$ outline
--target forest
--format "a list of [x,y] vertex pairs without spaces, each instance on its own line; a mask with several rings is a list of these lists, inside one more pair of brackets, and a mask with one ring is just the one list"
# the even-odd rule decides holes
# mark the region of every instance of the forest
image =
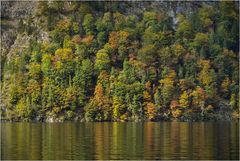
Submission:
[[[1,70],[1,118],[5,120],[20,121],[29,121],[33,120],[44,121],[65,121],[69,120],[90,121],[133,121],[146,120],[150,121],[169,120],[182,120],[187,121],[229,119],[239,116],[239,2],[198,2],[195,8],[190,11],[176,11],[171,13],[147,7],[136,12],[126,10],[131,7],[131,2],[73,2],[39,1],[34,12],[24,19],[18,19],[17,36],[15,44],[18,40],[20,45],[24,45],[23,37],[29,41],[22,50],[10,46],[2,51]],[[2,25],[6,27],[5,21],[1,21]]]

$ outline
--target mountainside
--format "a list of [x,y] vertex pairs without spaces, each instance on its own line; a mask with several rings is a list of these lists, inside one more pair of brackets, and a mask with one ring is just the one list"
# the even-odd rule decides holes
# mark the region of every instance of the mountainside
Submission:
[[185,120],[229,119],[238,114],[239,98],[239,6],[238,2],[165,2],[161,1],[151,2],[110,2],[59,2],[55,1],[43,2],[39,1],[27,2],[1,2],[1,79],[2,119],[11,120],[34,120],[53,121],[74,120],[99,121],[166,120],[174,119]]

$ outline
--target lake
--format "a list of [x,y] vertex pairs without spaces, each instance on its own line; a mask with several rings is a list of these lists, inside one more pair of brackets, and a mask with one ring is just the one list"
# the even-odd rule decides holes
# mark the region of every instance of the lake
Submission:
[[67,122],[65,123],[1,123],[1,158],[4,160],[20,159],[25,160],[29,159],[34,160],[62,160],[66,159],[83,160],[91,160],[95,159],[102,160],[129,159],[142,159],[146,160],[167,159],[225,159],[227,160],[232,159],[239,160],[239,122],[197,122],[193,123],[181,122],[143,122],[137,123],[131,122],[123,123],[111,122],[95,123],[79,123]]

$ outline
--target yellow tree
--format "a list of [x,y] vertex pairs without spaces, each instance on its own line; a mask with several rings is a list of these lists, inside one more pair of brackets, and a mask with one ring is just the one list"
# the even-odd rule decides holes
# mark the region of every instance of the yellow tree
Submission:
[[199,74],[198,75],[198,79],[201,84],[204,88],[209,97],[210,98],[214,98],[216,94],[215,83],[216,75],[213,69],[210,68],[210,60],[203,60],[201,59],[198,63],[199,66],[201,70]]
[[231,82],[229,78],[227,77],[226,77],[221,84],[221,92],[223,93],[224,97],[230,96],[229,95],[229,89]]
[[176,118],[180,117],[182,114],[182,109],[180,108],[179,101],[177,100],[172,100],[170,106],[171,112],[173,117]]
[[120,98],[122,97],[113,96],[113,102],[112,106],[113,112],[113,118],[116,120],[120,120],[122,119],[121,115],[122,117],[126,111],[125,110],[125,106],[122,99]]
[[192,105],[194,108],[203,110],[206,98],[207,98],[206,91],[205,93],[204,89],[198,86],[197,86],[195,90],[191,93],[192,99]]
[[209,60],[205,60],[201,59],[198,63],[198,64],[201,69],[201,70],[198,76],[198,80],[201,81],[199,82],[205,86],[209,86],[212,82],[213,83],[214,80],[210,73],[210,62]]
[[152,98],[150,93],[151,91],[151,82],[149,81],[148,80],[145,84],[145,91],[143,93],[144,103],[144,107],[145,113],[148,119],[151,120],[155,119],[155,118],[157,115],[157,109],[154,104],[153,102],[152,104]]
[[32,79],[39,80],[41,77],[41,65],[35,62],[33,62],[29,64],[29,74]]
[[145,112],[146,114],[148,119],[150,120],[154,120],[157,116],[157,108],[156,108],[154,103],[150,102],[146,104],[148,105],[145,106]]
[[169,73],[165,76],[166,77],[160,80],[160,84],[161,94],[163,99],[163,103],[166,107],[170,102],[170,100],[172,97],[173,96],[175,87],[174,86],[176,74],[174,70],[170,70],[166,73]]
[[180,96],[179,102],[180,106],[180,107],[184,108],[184,109],[189,107],[189,93],[188,95],[187,91],[184,91]]

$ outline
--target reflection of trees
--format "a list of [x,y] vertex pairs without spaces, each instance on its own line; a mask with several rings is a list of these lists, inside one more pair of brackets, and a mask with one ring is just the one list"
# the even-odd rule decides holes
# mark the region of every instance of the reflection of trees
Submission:
[[95,141],[95,159],[99,160],[101,159],[103,160],[108,159],[109,149],[110,147],[109,142],[110,138],[109,137],[109,126],[106,126],[109,124],[103,123],[95,123],[94,127]]
[[155,143],[154,136],[155,138],[154,131],[154,123],[152,122],[148,122],[144,124],[144,159],[152,159],[148,157],[151,156],[155,156],[155,150],[154,152],[155,146],[154,141]]
[[[181,148],[181,138],[180,131],[181,133],[180,124],[179,122],[171,122],[173,123],[169,124],[171,126],[169,136],[170,134],[171,147],[170,145],[171,154],[175,154],[174,157],[176,157],[176,159],[180,159],[179,156]],[[174,156],[169,156],[169,157],[173,157]]]
[[[189,150],[190,148],[188,143],[190,138],[189,137],[188,129],[189,127],[188,128],[189,123],[179,123],[179,159],[189,159],[186,156],[187,153],[189,158]],[[184,154],[186,155],[181,155]]]
[[119,123],[115,122],[113,123],[112,124],[112,137],[111,144],[112,142],[111,151],[111,159],[119,159],[123,158],[123,157],[128,155],[129,152],[125,149],[128,149],[126,140],[127,138],[127,128],[126,123]]
[[96,159],[102,160],[121,159],[209,159],[234,159],[238,158],[239,144],[239,134],[238,123],[221,122],[215,123],[195,123],[165,122],[157,123],[151,122],[144,123],[72,123],[54,124],[18,123],[11,124],[7,123],[2,123],[2,148],[1,155],[2,159],[30,159],[34,160],[41,159],[47,160],[52,159],[79,159],[83,160]]
[[230,136],[231,140],[230,138],[230,151],[232,152],[230,156],[230,159],[234,159],[239,158],[239,123],[235,122],[232,125],[231,123],[230,132],[231,130]]

